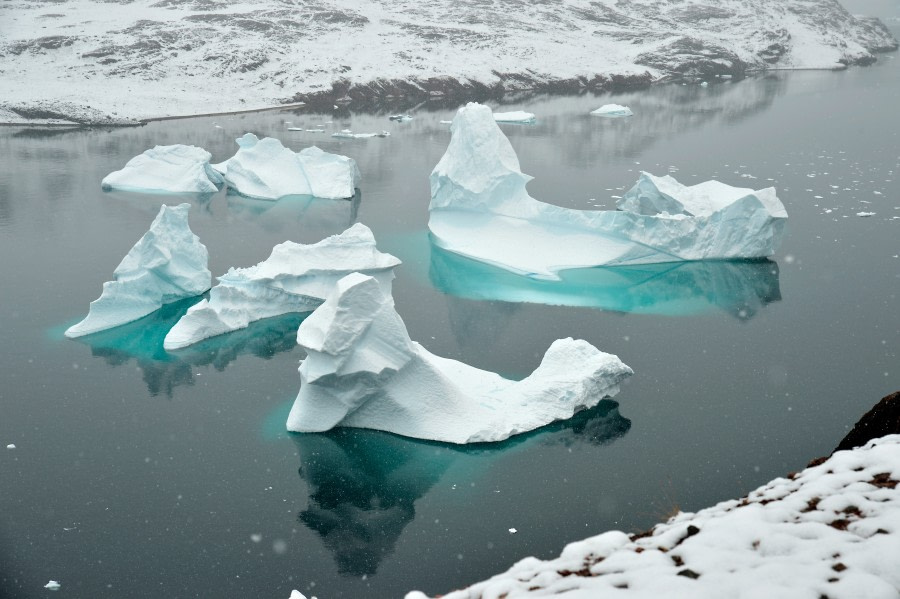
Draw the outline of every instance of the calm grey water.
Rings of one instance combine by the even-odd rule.
[[[43,597],[48,579],[62,582],[61,597],[287,597],[293,587],[320,597],[398,597],[411,588],[443,593],[500,571],[526,555],[555,556],[565,543],[610,529],[641,530],[678,509],[693,510],[742,494],[827,452],[875,401],[900,387],[898,295],[900,288],[900,59],[887,55],[875,67],[838,72],[785,73],[707,87],[671,86],[617,96],[540,99],[508,107],[538,113],[535,127],[504,125],[537,198],[572,207],[610,207],[643,169],[693,183],[712,178],[740,186],[776,186],[791,216],[788,236],[773,261],[672,265],[576,273],[561,284],[530,283],[432,248],[427,237],[428,174],[447,146],[450,111],[419,109],[411,123],[389,123],[385,115],[311,115],[302,111],[199,118],[106,132],[0,128],[0,279],[2,283],[0,421],[0,451],[0,596]],[[575,335],[619,356],[637,372],[619,396],[578,417],[497,446],[450,447],[363,430],[288,436],[283,423],[299,385],[294,335],[301,316],[273,319],[175,355],[162,351],[164,333],[192,301],[172,305],[140,322],[77,341],[63,339],[62,330],[81,318],[121,258],[148,227],[161,203],[192,202],[191,226],[209,249],[213,274],[258,262],[283,240],[314,242],[359,220],[373,229],[382,249],[401,257],[394,298],[413,338],[435,353],[516,378],[532,371],[553,339]],[[186,143],[207,147],[218,161],[234,153],[233,139],[246,131],[275,136],[296,150],[311,144],[356,158],[365,178],[356,202],[301,199],[268,203],[219,194],[207,198],[102,193],[100,178],[154,144]],[[391,130],[390,138],[344,141],[285,129],[327,122],[359,131]],[[587,112],[610,100],[633,107],[635,118],[614,120],[591,118]]]

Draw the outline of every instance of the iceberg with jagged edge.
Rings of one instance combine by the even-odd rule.
[[[610,117],[622,117],[633,116],[633,111],[627,106],[615,104],[606,104],[590,112],[591,115]]]
[[[135,321],[159,309],[165,304],[204,293],[211,287],[211,274],[208,268],[208,251],[189,227],[188,216],[190,205],[186,203],[174,207],[163,205],[147,232],[132,248],[114,271],[114,280],[104,283],[101,296],[90,304],[89,313],[85,319],[66,330],[65,335],[71,338],[86,335]]]
[[[119,190],[152,193],[215,193],[225,180],[210,164],[211,155],[208,151],[194,146],[177,144],[176,145],[156,146],[131,159],[122,169],[108,174],[102,181],[101,186],[103,190]]]
[[[294,312],[311,312],[318,307],[340,279],[352,272],[363,272],[375,278],[386,293],[390,294],[393,268],[401,263],[395,256],[377,251],[374,235],[364,224],[357,223],[340,234],[331,236],[315,244],[303,244],[287,241],[274,247],[269,258],[250,268],[232,268],[218,279],[219,283],[211,290],[209,300],[203,300],[191,307],[169,332],[164,341],[164,349],[171,350],[183,348],[205,339],[247,327],[253,321]]]
[[[623,197],[616,210],[594,211],[569,209],[536,201],[524,189],[531,177],[522,173],[514,150],[494,120],[490,108],[472,103],[459,109],[451,127],[452,136],[448,149],[430,175],[431,193],[429,229],[435,243],[446,250],[530,277],[557,280],[561,270],[599,266],[629,265],[688,260],[756,258],[772,256],[780,242],[788,215],[772,187],[758,191],[731,187],[713,180],[690,187],[682,185],[669,176],[657,177],[644,172],[635,186]]]
[[[634,372],[615,355],[604,353],[585,341],[568,338],[553,342],[536,370],[522,381],[512,381],[454,360],[435,356],[411,339],[390,295],[376,279],[357,272],[340,279],[323,304],[298,328],[297,342],[308,352],[300,367],[301,387],[286,424],[290,432],[320,432],[339,426],[376,429],[416,438],[461,444],[500,441],[558,420],[570,418],[575,412],[595,405],[618,392],[620,383]]]
[[[282,145],[278,139],[267,137],[261,140],[251,133],[247,133],[236,140],[239,148],[233,157],[222,163],[213,165],[223,176],[228,186],[240,194],[256,199],[275,200],[285,196],[308,195],[328,199],[343,199],[353,197],[361,179],[359,170],[354,160],[346,156],[328,153],[313,145],[296,153]]]

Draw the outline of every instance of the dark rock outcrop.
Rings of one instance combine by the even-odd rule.
[[[892,434],[900,434],[900,390],[885,397],[860,419],[834,450],[837,451],[851,449],[864,445],[870,440]]]

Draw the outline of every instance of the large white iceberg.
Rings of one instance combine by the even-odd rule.
[[[169,350],[180,349],[211,337],[247,327],[253,321],[293,312],[310,312],[318,307],[340,279],[351,272],[362,272],[373,276],[389,294],[394,267],[400,264],[400,259],[377,250],[373,234],[365,225],[357,223],[339,235],[334,235],[314,244],[306,245],[288,241],[274,247],[269,258],[252,267],[232,269],[218,278],[219,284],[212,288],[209,300],[203,300],[190,308],[169,332],[164,341],[164,349]]]
[[[179,145],[156,146],[131,159],[123,169],[112,172],[103,179],[101,185],[104,190],[115,189],[129,191],[167,193],[216,193],[224,178],[210,165],[211,154],[204,149],[193,146]]]
[[[174,207],[163,205],[147,232],[132,248],[114,271],[114,280],[104,283],[101,296],[91,304],[86,318],[66,331],[65,335],[70,338],[90,334],[134,321],[156,311],[165,304],[204,293],[211,286],[211,274],[208,268],[208,251],[189,227],[188,220],[189,204],[185,203]]]
[[[212,166],[223,174],[227,185],[242,195],[258,199],[273,200],[292,195],[308,195],[329,199],[340,199],[353,197],[361,179],[360,173],[355,161],[345,156],[328,153],[314,146],[304,149],[297,153],[283,146],[278,139],[266,137],[261,140],[251,133],[247,133],[236,141],[239,147],[233,158]]]
[[[476,104],[461,107],[451,126],[452,136],[449,147],[431,174],[430,230],[435,243],[444,249],[527,276],[556,280],[561,270],[587,267],[711,259],[758,258],[772,255],[780,243],[787,215],[773,188],[758,190],[731,188],[716,181],[689,187],[683,186],[669,176],[658,178],[644,172],[635,187],[624,196],[617,211],[593,211],[569,209],[537,201],[529,196],[525,187],[531,177],[522,173],[514,150],[494,120],[489,108]]]
[[[300,367],[301,389],[288,418],[287,429],[296,432],[326,431],[336,426],[378,429],[410,437],[461,444],[498,441],[571,416],[582,408],[588,408],[617,393],[621,382],[633,373],[617,356],[601,352],[586,341],[567,338],[553,342],[538,368],[522,381],[513,381],[456,361],[436,356],[410,339],[404,323],[395,310],[392,298],[374,278],[356,272],[340,280],[324,303],[300,325],[296,341],[308,352]]]

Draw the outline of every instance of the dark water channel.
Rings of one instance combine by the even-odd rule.
[[[172,121],[113,131],[0,128],[0,331],[0,597],[43,597],[48,579],[61,581],[60,597],[288,597],[292,587],[321,598],[398,597],[411,588],[442,593],[500,571],[525,555],[555,556],[565,543],[610,529],[641,530],[678,509],[693,510],[740,495],[827,452],[877,399],[900,388],[900,119],[900,58],[888,54],[872,68],[778,74],[706,87],[673,85],[619,96],[543,98],[508,107],[538,113],[535,126],[504,125],[537,198],[571,207],[610,206],[644,169],[689,183],[713,178],[744,187],[776,186],[791,218],[785,243],[772,261],[669,265],[581,273],[556,285],[524,281],[439,251],[427,239],[428,174],[447,145],[449,110],[418,109],[411,123],[390,123],[385,115],[310,115],[301,110]],[[284,239],[313,242],[361,221],[374,230],[380,248],[403,259],[394,287],[396,303],[412,337],[433,352],[513,377],[528,374],[554,339],[575,335],[621,357],[636,373],[618,396],[575,418],[496,446],[452,447],[368,431],[342,430],[313,435],[287,435],[283,424],[299,385],[294,334],[302,316],[278,317],[174,355],[162,350],[162,338],[191,301],[172,305],[140,322],[76,341],[63,339],[62,330],[81,318],[121,258],[148,227],[161,203],[191,202],[191,226],[209,248],[212,273],[257,263]],[[362,194],[354,202],[295,199],[269,203],[227,195],[172,197],[100,192],[100,178],[155,143],[205,146],[218,161],[234,153],[233,139],[246,131],[275,136],[296,150],[312,144],[356,158],[363,174]],[[325,123],[325,129],[390,130],[390,138],[339,141],[321,133],[290,133],[287,128]],[[630,105],[634,118],[605,121],[587,113],[609,101]]]

